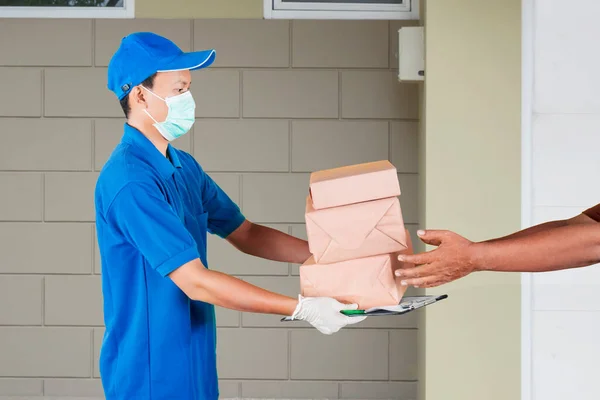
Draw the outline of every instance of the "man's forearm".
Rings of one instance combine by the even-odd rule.
[[[545,229],[520,237],[515,237],[497,241],[476,243],[472,246],[476,265],[478,270],[517,272],[539,272],[581,267],[600,262],[600,224],[587,224],[565,225],[551,229]]]
[[[306,261],[310,256],[309,248],[307,241],[292,236],[277,230],[253,223],[246,233],[243,240],[239,240],[236,246],[240,251],[254,256],[276,261],[295,263],[300,264]]]
[[[192,299],[209,303],[222,307],[245,312],[285,315],[292,315],[298,303],[297,299],[271,292],[236,278],[220,272],[206,269],[198,259],[197,259],[182,266],[170,274],[170,278]]]
[[[509,239],[523,238],[531,235],[537,233],[542,232],[561,227],[568,225],[568,222],[565,220],[559,220],[547,222],[533,226],[511,234],[503,237],[492,239],[485,241],[487,243],[492,243],[502,241]]]

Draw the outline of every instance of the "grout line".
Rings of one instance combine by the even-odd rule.
[[[388,48],[387,57],[388,69],[391,69],[392,63],[392,59],[391,54],[393,50],[392,48],[391,31],[391,21],[388,21],[388,27],[387,31],[388,41]]]
[[[339,70],[337,70],[338,76],[338,119],[341,120],[342,118],[342,72]]]
[[[92,119],[91,122],[91,171],[96,171],[95,158],[95,147],[96,129],[95,120]]]
[[[46,278],[44,275],[42,278],[42,298],[41,296],[42,303],[41,307],[42,317],[42,326],[45,326],[45,288]]]
[[[387,122],[388,126],[388,161],[390,161],[391,163],[392,157],[392,140],[391,125],[391,121],[389,121]]]
[[[240,209],[243,213],[244,212],[243,205],[244,207],[243,200],[243,174],[239,174],[238,178],[239,192],[239,203]]]
[[[288,172],[290,173],[294,171],[292,171],[293,165],[292,155],[293,149],[293,131],[292,133],[293,127],[292,120],[289,120],[288,123]]]
[[[41,191],[42,199],[41,203],[42,207],[42,214],[41,212],[42,219],[41,223],[45,222],[45,209],[46,197],[45,193],[46,185],[46,175],[44,172],[41,176],[41,181],[42,189]]]
[[[45,392],[45,379],[41,379],[42,389],[42,395],[46,396],[44,395],[46,394]]]
[[[94,372],[94,331],[92,328],[90,331],[91,342],[90,340],[91,345],[90,354],[90,378],[93,378]]]
[[[239,114],[238,118],[241,119],[243,118],[243,70],[240,69],[239,72]]]
[[[288,63],[289,61],[288,69],[292,69],[293,67],[293,20],[290,20],[289,23],[288,27],[289,37],[289,45],[288,43],[289,51],[289,58]]]
[[[391,331],[387,331],[388,349],[388,358],[387,367],[388,379],[386,380],[390,381],[391,379],[391,353]]]
[[[287,352],[288,358],[287,369],[288,381],[292,380],[291,373],[291,366],[292,362],[291,357],[292,359],[291,348],[292,339],[291,334],[291,330],[288,330],[287,333]]]
[[[92,67],[96,67],[95,50],[96,50],[95,45],[95,40],[96,24],[96,20],[92,18],[91,31],[91,55]]]
[[[41,116],[38,118],[44,118],[45,114],[45,69],[42,69],[41,72]]]
[[[342,386],[341,382],[337,382],[337,395],[338,399],[341,399],[342,397]]]
[[[95,259],[96,245],[95,247],[96,241],[96,237],[95,228],[94,224],[91,224],[91,228],[92,232],[91,239],[92,243],[91,244],[91,258],[92,256],[91,265],[91,274],[94,275],[95,273]]]
[[[237,386],[238,398],[241,399],[242,397],[242,382],[237,382]]]

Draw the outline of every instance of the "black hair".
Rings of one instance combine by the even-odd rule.
[[[131,110],[129,102],[129,93],[119,101],[126,118],[128,118]],[[149,89],[152,89],[153,87],[154,80],[157,74],[156,73],[151,76],[145,79],[140,85],[144,86]]]

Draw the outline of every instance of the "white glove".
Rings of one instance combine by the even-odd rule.
[[[342,310],[354,310],[359,307],[355,304],[343,304],[332,298],[322,297],[306,298],[300,295],[298,305],[292,316],[292,319],[305,321],[309,323],[323,334],[330,335],[337,332],[346,325],[358,323],[366,319],[366,316],[360,316],[350,317],[345,315],[340,312]]]

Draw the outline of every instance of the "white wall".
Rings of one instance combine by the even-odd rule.
[[[524,149],[524,220],[532,224],[573,216],[585,209],[600,202],[600,76],[600,49],[598,45],[600,37],[600,2],[596,0],[524,0]],[[582,269],[534,275],[524,280],[524,393],[523,400],[562,400],[566,399],[591,400],[600,399],[600,266]]]

